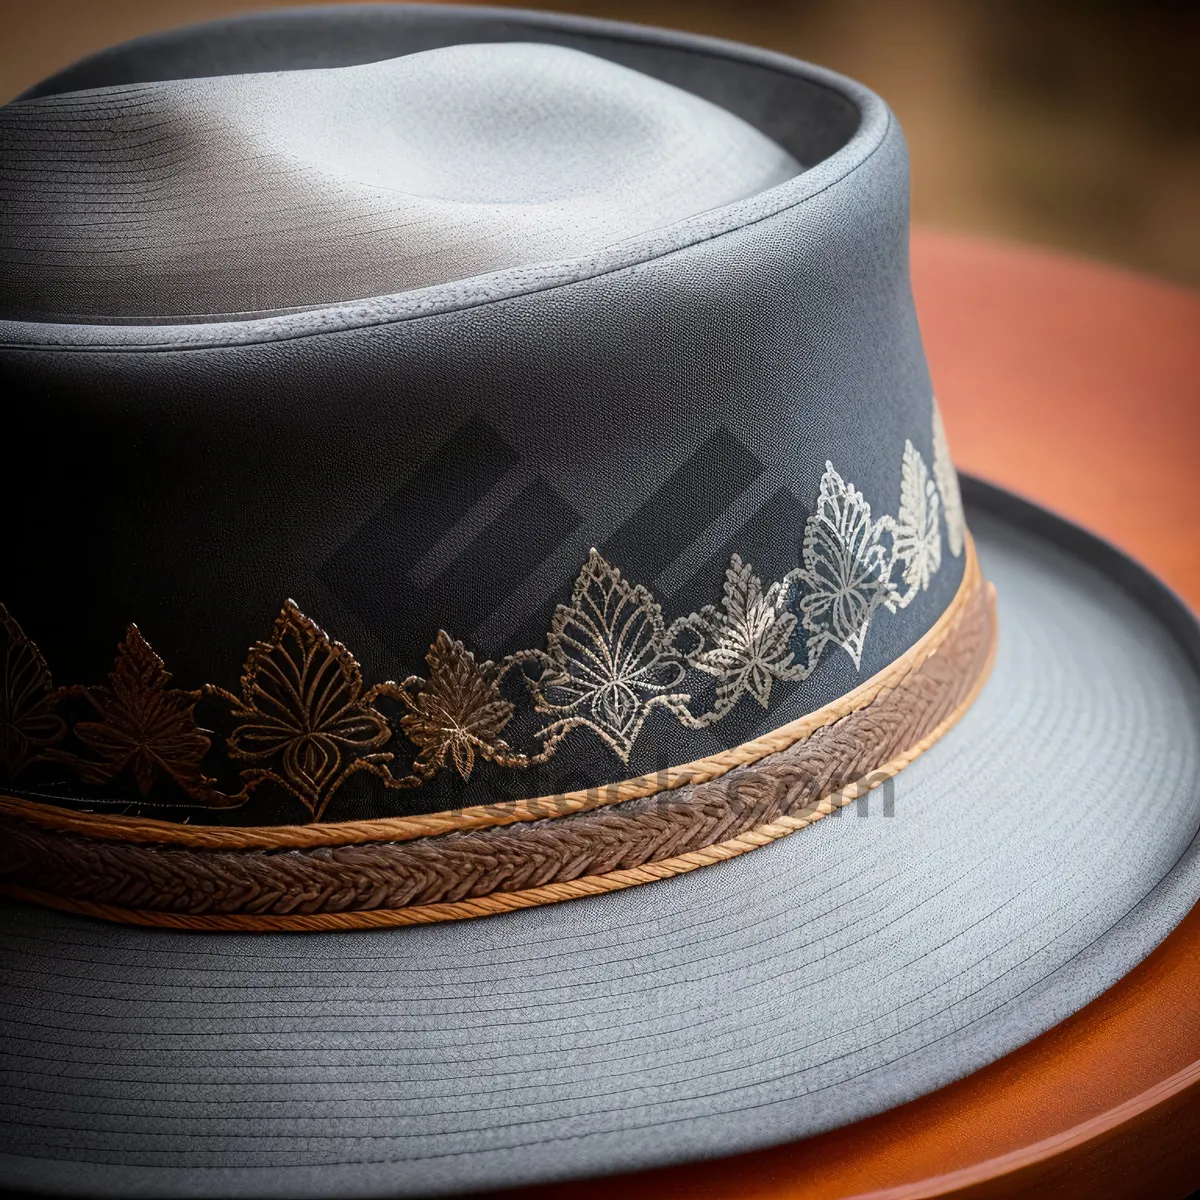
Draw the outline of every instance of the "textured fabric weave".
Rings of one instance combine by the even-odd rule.
[[[108,926],[14,905],[2,911],[5,1076],[0,1182],[93,1195],[413,1196],[618,1171],[746,1150],[824,1130],[908,1100],[992,1061],[1076,1010],[1134,966],[1200,896],[1200,682],[1179,645],[1141,603],[1052,542],[973,513],[985,570],[998,586],[1002,640],[994,677],[958,729],[898,777],[891,816],[880,792],[796,835],[719,866],[628,892],[467,923],[360,934],[258,936],[178,934]],[[1131,586],[1154,593],[1135,571]]]
[[[128,85],[0,107],[0,265],[0,314],[48,320],[160,319],[287,309],[397,293],[498,270],[582,255],[765,190],[800,172],[796,160],[750,125],[713,104],[649,76],[571,49],[535,43],[451,46],[368,65]]]
[[[71,83],[121,86],[163,75],[277,68],[281,57],[320,67],[464,42],[515,41],[570,45],[727,108],[807,167],[775,187],[596,252],[298,314],[209,324],[79,325],[0,320],[0,380],[14,396],[11,437],[54,450],[0,476],[0,503],[32,514],[13,530],[0,596],[65,682],[100,682],[112,668],[116,637],[135,621],[182,688],[213,684],[237,693],[248,646],[265,637],[286,598],[353,650],[372,683],[420,673],[436,630],[445,628],[483,658],[540,646],[594,546],[629,579],[650,589],[670,619],[718,602],[734,552],[767,583],[795,570],[829,463],[864,496],[874,516],[898,512],[906,440],[934,464],[931,391],[907,278],[908,178],[904,137],[881,101],[853,82],[765,51],[598,22],[520,13],[381,5],[262,15],[122,47],[70,72]],[[372,794],[361,772],[326,811],[328,821],[436,810],[596,786],[704,757],[821,707],[897,658],[931,627],[957,590],[963,561],[950,555],[909,607],[874,620],[859,663],[838,649],[805,680],[776,687],[768,713],[749,697],[722,724],[694,731],[656,711],[626,762],[582,730],[557,768],[503,773],[483,762],[465,783],[450,773],[415,791]],[[303,820],[299,803],[265,789],[226,819],[249,824]]]

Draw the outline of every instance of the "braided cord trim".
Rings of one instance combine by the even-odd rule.
[[[188,846],[200,849],[301,848],[415,840],[461,830],[483,829],[580,813],[717,779],[737,767],[751,764],[805,740],[819,730],[867,706],[922,665],[952,635],[958,619],[982,585],[977,555],[969,533],[966,537],[967,558],[963,578],[955,597],[934,626],[902,656],[849,692],[812,713],[785,724],[759,738],[693,762],[601,786],[534,798],[500,802],[423,815],[298,825],[244,826],[194,826],[148,818],[80,812],[0,794],[0,823],[14,819],[46,829],[98,839],[137,843]]]
[[[488,825],[459,824],[447,830],[396,838],[377,828],[396,821],[354,823],[375,828],[375,837],[342,842],[210,844],[116,839],[113,817],[98,838],[26,817],[19,800],[0,807],[3,871],[0,893],[110,920],[187,929],[259,931],[359,928],[412,924],[485,915],[607,892],[673,876],[738,855],[806,827],[884,782],[931,746],[964,714],[984,684],[995,652],[994,591],[982,581],[972,552],[961,592],[936,627],[894,665],[840,702],[806,719],[808,730],[761,740],[683,769],[673,787],[646,793],[613,798],[548,815],[510,809]],[[189,830],[176,826],[172,832],[277,835],[285,830]],[[743,757],[753,745],[755,761]]]

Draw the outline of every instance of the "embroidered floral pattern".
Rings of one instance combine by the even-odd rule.
[[[59,697],[45,660],[4,606],[0,603],[0,763],[7,779],[16,779],[28,765],[46,757],[67,732],[66,722],[55,712]]]
[[[899,512],[892,524],[894,557],[903,565],[903,581],[908,589],[896,599],[897,607],[905,608],[920,590],[925,590],[941,565],[941,538],[939,522],[939,495],[923,459],[911,442],[906,440],[902,466],[901,498]]]
[[[866,634],[873,616],[880,606],[893,607],[893,592],[890,579],[892,562],[880,537],[891,527],[890,521],[873,521],[869,504],[858,490],[845,482],[831,464],[827,462],[814,515],[806,523],[803,545],[803,566],[796,576],[807,590],[800,602],[804,627],[809,631],[816,656],[825,642],[832,641],[843,648],[859,668]]]
[[[289,599],[276,621],[271,640],[252,646],[244,668],[241,697],[210,686],[209,693],[226,701],[238,723],[226,742],[231,758],[257,764],[241,772],[250,789],[270,780],[297,798],[317,821],[332,798],[351,775],[364,769],[391,781],[387,768],[393,754],[375,752],[392,738],[392,730],[384,716],[372,707],[371,697],[365,696],[360,666],[344,646],[330,638]]]
[[[440,630],[425,659],[430,672],[427,680],[411,679],[395,693],[409,709],[399,721],[404,734],[421,750],[412,768],[423,780],[451,764],[463,780],[469,780],[477,756],[509,766],[527,765],[525,757],[513,751],[500,735],[512,716],[515,705],[500,694],[498,667],[491,661],[479,664],[463,644]]]
[[[283,790],[319,821],[349,778],[366,771],[390,788],[418,788],[444,771],[468,782],[480,761],[520,769],[548,761],[576,732],[599,740],[627,765],[647,719],[659,708],[692,730],[715,725],[747,698],[768,711],[778,683],[808,678],[831,648],[841,648],[860,671],[869,630],[880,611],[903,609],[930,586],[942,563],[942,521],[951,554],[961,556],[967,535],[961,497],[935,405],[932,426],[933,472],[910,440],[904,444],[897,514],[874,516],[866,497],[827,462],[800,546],[801,565],[768,586],[740,554],[730,557],[719,602],[668,622],[652,593],[592,549],[566,602],[555,610],[543,648],[526,649],[496,661],[478,661],[462,642],[441,630],[425,653],[426,675],[365,687],[360,663],[288,600],[269,638],[248,651],[238,695],[213,685],[194,692],[172,687],[165,665],[136,627],[131,625],[104,685],[55,688],[47,663],[7,610],[0,606],[0,769],[10,782],[32,769],[71,772],[87,784],[107,787],[127,777],[154,804],[170,789],[207,808],[239,805],[264,784]],[[224,739],[199,726],[195,709],[210,704]],[[535,747],[525,752],[504,738],[516,726]],[[387,699],[404,710],[393,721],[376,706]],[[214,780],[241,779],[223,793]]]
[[[643,586],[632,586],[594,548],[575,585],[570,604],[557,607],[547,638],[547,671],[538,679],[529,681],[538,713],[561,715],[538,732],[548,742],[557,740],[571,729],[583,725],[605,741],[624,762],[653,707],[665,707],[686,718],[688,695],[671,691],[684,680],[685,665],[670,643],[659,604]]]
[[[168,687],[171,676],[136,626],[131,625],[118,649],[114,666],[105,685],[64,689],[65,693],[86,698],[94,711],[96,719],[78,720],[74,726],[74,734],[95,757],[77,759],[74,764],[81,780],[104,785],[128,769],[140,794],[146,798],[157,781],[172,782],[193,799],[209,802],[220,801],[212,780],[204,775],[200,766],[211,745],[208,732],[199,728],[193,713],[202,693]]]
[[[681,619],[674,628],[675,638],[686,628],[696,634],[700,642],[687,656],[689,664],[717,678],[714,708],[694,721],[699,726],[711,725],[731,710],[745,693],[750,693],[764,710],[768,708],[774,680],[803,678],[803,667],[793,667],[794,652],[790,648],[798,617],[787,608],[788,586],[784,583],[773,583],[764,594],[761,581],[750,566],[734,553],[727,569],[721,608],[710,606]]]
[[[961,556],[964,546],[967,526],[962,502],[958,477],[952,461],[940,411],[935,400],[933,404],[933,426],[932,435],[933,457],[933,471],[945,515],[948,546],[955,557]]]

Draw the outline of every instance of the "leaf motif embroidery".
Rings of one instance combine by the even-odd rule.
[[[68,727],[56,712],[58,697],[47,665],[39,650],[4,606],[0,603],[0,761],[6,779],[15,780],[29,765],[43,758],[64,736]]]
[[[261,765],[241,771],[250,788],[270,779],[301,801],[316,821],[348,777],[362,769],[391,781],[386,765],[394,758],[391,753],[372,753],[389,741],[393,730],[364,694],[360,666],[344,645],[333,640],[289,599],[277,619],[269,642],[257,642],[249,652],[242,678],[242,697],[212,687],[209,691],[228,702],[239,723],[227,740],[231,757]]]
[[[688,694],[671,692],[684,678],[685,668],[680,656],[671,649],[660,606],[644,587],[631,585],[594,548],[575,584],[570,605],[558,605],[547,639],[549,667],[540,679],[528,681],[538,712],[564,714],[538,731],[542,739],[552,739],[579,725],[588,728],[627,763],[634,743],[651,710],[662,705],[685,717]]]
[[[690,729],[707,728],[728,714],[747,693],[768,711],[777,681],[808,678],[830,645],[841,646],[860,670],[867,631],[877,610],[904,608],[929,585],[943,562],[939,514],[944,514],[950,551],[962,554],[967,527],[937,405],[933,407],[933,475],[911,441],[904,444],[899,512],[873,519],[869,501],[828,462],[803,536],[802,565],[765,589],[751,565],[734,553],[726,572],[721,600],[665,625],[661,607],[646,587],[630,583],[594,549],[576,580],[569,603],[557,606],[543,650],[518,650],[499,662],[477,661],[462,642],[440,631],[426,654],[428,675],[366,689],[354,657],[288,600],[268,641],[254,644],[247,655],[239,696],[212,685],[196,693],[174,688],[162,662],[132,625],[103,687],[55,688],[44,658],[0,605],[0,768],[8,781],[39,761],[71,766],[89,783],[107,783],[128,771],[143,799],[165,780],[206,805],[226,807],[245,801],[258,785],[270,781],[301,802],[316,821],[351,774],[367,770],[389,788],[418,787],[444,769],[469,781],[479,758],[516,769],[546,762],[573,729],[588,729],[626,763],[650,713],[662,706]],[[236,722],[224,745],[245,783],[238,795],[224,795],[202,771],[211,736],[195,722],[195,705],[206,694],[224,701]],[[537,713],[553,718],[533,734],[541,742],[537,754],[517,751],[502,736],[517,712],[500,689],[505,675],[518,667]],[[394,727],[374,704],[385,696],[405,706],[396,724],[417,749],[410,774],[392,775]],[[70,730],[57,708],[63,696],[87,699],[97,718],[75,721],[72,732],[92,757],[81,757],[58,746]],[[712,710],[696,716],[684,684],[689,668],[716,679]],[[793,646],[802,625],[804,662]]]
[[[107,784],[128,768],[141,795],[146,798],[157,781],[171,781],[193,799],[214,803],[222,799],[214,789],[214,781],[203,774],[200,764],[210,747],[210,737],[197,725],[193,711],[202,693],[168,687],[171,675],[135,625],[129,625],[125,640],[119,645],[114,665],[104,685],[71,689],[72,693],[86,698],[97,714],[96,720],[80,720],[74,724],[75,735],[100,758],[98,762],[76,757],[71,763],[85,782]]]
[[[707,727],[728,713],[746,692],[750,692],[764,710],[768,708],[773,680],[803,678],[804,668],[792,666],[794,654],[788,649],[798,618],[787,608],[787,587],[773,583],[764,596],[761,580],[737,554],[733,554],[726,572],[721,608],[709,605],[679,622],[697,635],[701,642],[688,656],[689,664],[717,678],[714,710],[696,719],[696,724]]]
[[[903,579],[908,591],[897,598],[898,607],[905,608],[920,590],[925,590],[941,563],[941,545],[938,492],[922,457],[910,441],[906,439],[902,467],[901,495],[899,513],[892,523],[893,552],[897,560],[904,564]]]
[[[454,640],[444,631],[439,631],[426,656],[429,674],[415,693],[402,689],[398,694],[408,709],[399,722],[409,739],[421,749],[413,770],[426,779],[451,762],[463,781],[470,778],[477,754],[487,759],[517,766],[520,758],[499,735],[513,715],[514,705],[502,697],[499,690],[499,668],[490,660],[479,665],[461,641]]]
[[[794,575],[808,588],[800,603],[804,625],[814,640],[808,656],[814,662],[824,641],[832,640],[846,650],[857,668],[861,666],[863,644],[873,614],[882,606],[892,607],[891,564],[879,539],[887,524],[873,522],[869,504],[858,490],[847,483],[827,461],[814,514],[806,522],[803,545],[803,566]]]
[[[967,526],[957,472],[953,464],[939,408],[935,399],[933,405],[933,471],[945,516],[948,545],[953,555],[958,558],[963,551]]]

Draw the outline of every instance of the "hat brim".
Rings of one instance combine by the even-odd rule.
[[[9,902],[0,910],[2,1058],[0,1186],[91,1196],[373,1196],[455,1192],[617,1172],[729,1154],[804,1137],[894,1106],[963,1076],[1035,1037],[1109,987],[1167,935],[1200,894],[1200,632],[1194,618],[1157,581],[1103,542],[1001,490],[964,480],[980,560],[998,592],[1001,640],[992,678],[962,723],[882,791],[793,836],[690,875],[604,896],[478,920],[380,931],[256,935],[183,933],[119,926]]]

